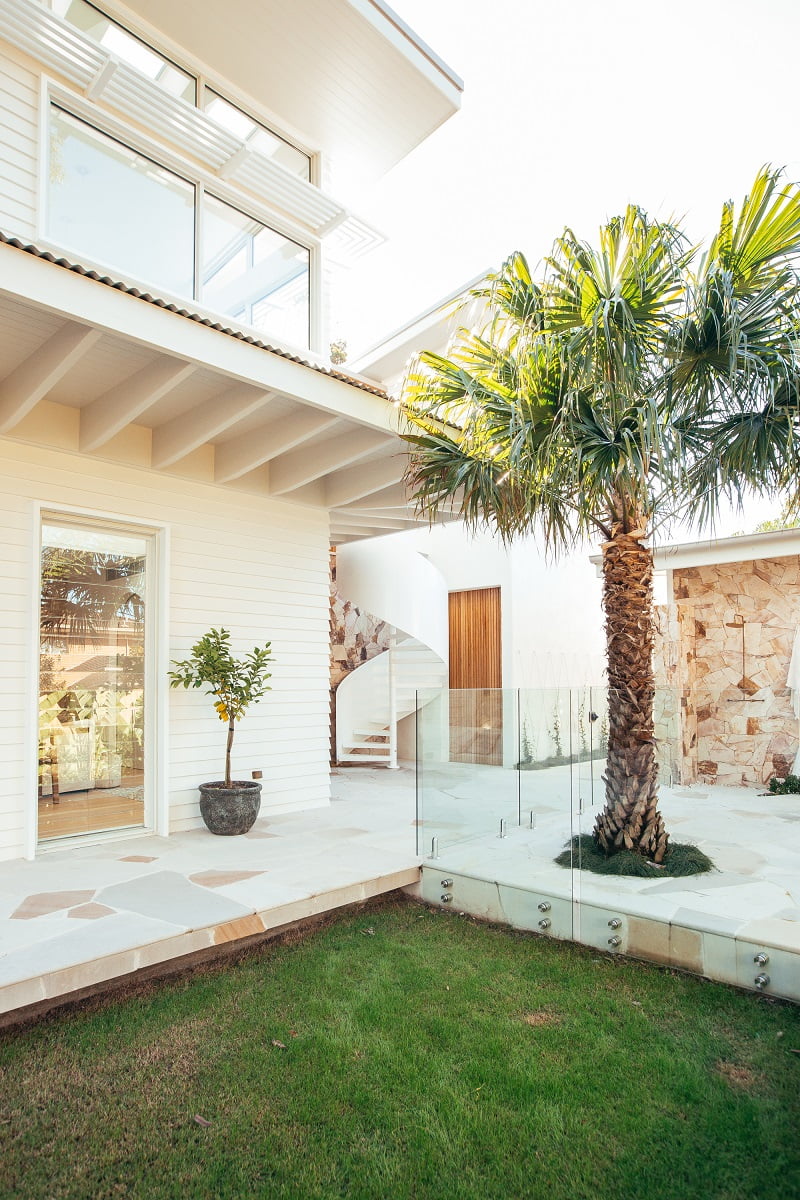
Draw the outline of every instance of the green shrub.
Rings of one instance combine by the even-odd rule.
[[[783,780],[774,777],[770,780],[769,787],[771,793],[776,794],[800,794],[800,779],[797,775],[789,774]]]
[[[662,865],[656,865],[633,851],[621,850],[609,857],[597,846],[591,834],[581,834],[573,837],[559,856],[554,860],[557,865],[567,868],[590,871],[598,874],[646,877],[679,877],[706,873],[715,869],[713,862],[695,845],[670,842]]]

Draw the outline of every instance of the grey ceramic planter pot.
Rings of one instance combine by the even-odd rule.
[[[200,809],[204,822],[211,833],[222,836],[244,834],[253,826],[260,809],[262,784],[258,782],[244,781],[232,781],[231,788],[226,788],[223,781],[200,785]]]

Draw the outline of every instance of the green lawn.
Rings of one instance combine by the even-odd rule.
[[[782,1200],[800,1195],[800,1049],[800,1009],[637,963],[402,903],[346,915],[301,939],[252,952],[240,962],[61,1016],[0,1039],[0,1196],[6,1198],[187,1197],[352,1198],[610,1200]]]

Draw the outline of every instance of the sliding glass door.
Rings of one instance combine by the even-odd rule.
[[[46,517],[42,529],[39,659],[38,835],[41,842],[145,825],[146,714],[150,700],[147,690],[149,644],[147,591],[152,538],[117,527],[70,521]]]

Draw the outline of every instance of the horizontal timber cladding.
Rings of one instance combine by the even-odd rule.
[[[38,119],[39,103],[38,96],[39,78],[31,70],[9,57],[7,53],[0,53],[0,227],[4,232],[26,237],[35,238],[38,178]]]
[[[449,614],[450,757],[455,761],[502,765],[503,722],[502,702],[501,594],[499,586],[449,593]]]
[[[72,455],[0,440],[0,552],[3,562],[0,621],[5,694],[19,699],[6,705],[2,727],[4,750],[0,772],[0,859],[24,854],[25,806],[34,802],[30,794],[31,757],[35,751],[28,720],[36,614],[36,505],[56,511],[62,506],[168,530],[168,657],[183,658],[194,641],[212,626],[230,628],[235,653],[271,639],[274,657],[270,692],[241,722],[234,746],[234,770],[247,778],[252,769],[263,770],[262,810],[314,807],[328,804],[328,514],[276,501],[229,493],[222,489]],[[159,680],[159,700],[169,706],[168,786],[171,829],[178,830],[200,825],[196,784],[220,777],[224,758],[224,729],[202,691],[169,691],[166,679]]]

